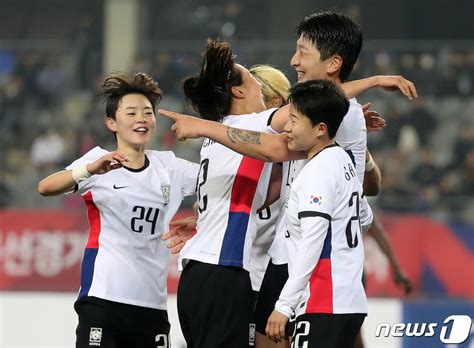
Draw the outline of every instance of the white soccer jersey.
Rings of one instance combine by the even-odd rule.
[[[287,205],[287,225],[289,236],[287,240],[289,259],[289,277],[275,306],[277,310],[290,316],[294,313],[298,315],[305,313],[367,313],[366,297],[362,284],[362,276],[364,257],[362,239],[361,222],[366,228],[372,222],[372,213],[366,201],[362,199],[362,187],[357,177],[354,166],[348,154],[335,144],[324,149],[309,161],[292,184]]]
[[[367,131],[362,107],[355,98],[351,98],[348,112],[344,117],[339,127],[334,140],[340,146],[348,153],[356,167],[356,170],[360,183],[363,183],[365,168],[365,159],[367,144]]]
[[[257,234],[251,249],[250,258],[250,277],[252,285],[252,289],[255,291],[259,291],[261,286],[266,269],[270,259],[268,251],[274,240],[276,227],[276,222],[280,215],[282,204],[282,200],[278,200],[257,214]]]
[[[350,156],[356,168],[357,175],[361,183],[363,183],[365,168],[365,158],[367,141],[366,136],[367,132],[362,108],[355,98],[349,100],[350,104],[348,112],[344,117],[334,139]],[[286,220],[284,208],[276,225],[275,239],[269,250],[269,254],[273,264],[284,264],[288,263],[288,255],[285,242],[286,226]],[[288,199],[289,187],[307,162],[307,160],[283,162],[283,177],[280,196],[284,200]]]
[[[287,229],[286,226],[286,213],[285,204],[288,197],[290,186],[306,163],[307,163],[307,160],[295,160],[291,161],[283,162],[282,173],[282,182],[280,192],[280,196],[283,203],[281,206],[281,211],[277,220],[275,237],[268,251],[268,254],[271,259],[273,264],[278,265],[288,264],[288,255],[285,237]]]
[[[204,139],[201,151],[201,167],[197,186],[199,203],[199,216],[197,222],[197,234],[187,242],[180,254],[180,265],[184,266],[189,259],[217,265],[240,267],[249,270],[250,249],[255,238],[256,230],[256,210],[262,206],[265,200],[271,171],[271,164],[243,156],[212,140]],[[224,117],[222,123],[231,127],[266,132],[272,131],[267,123],[275,108],[259,113],[240,115],[232,115]]]
[[[146,159],[144,167],[140,169],[119,168],[102,175],[94,175],[78,184],[78,191],[86,203],[90,232],[82,263],[80,297],[91,296],[122,303],[158,309],[166,309],[166,289],[169,252],[161,238],[162,233],[168,230],[170,221],[178,209],[184,196],[194,194],[199,165],[175,157],[172,152],[146,150]],[[68,170],[84,163],[91,163],[109,152],[97,146],[67,167]]]

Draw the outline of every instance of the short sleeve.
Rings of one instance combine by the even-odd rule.
[[[367,133],[364,116],[361,105],[360,106],[354,98],[350,100],[350,106],[349,110],[338,129],[335,138],[336,143],[344,149],[348,153],[356,168],[358,178],[361,183],[363,182],[365,167],[365,158],[367,142]]]
[[[187,196],[195,194],[196,190],[197,177],[199,172],[199,165],[195,163],[179,158],[176,158],[176,171],[180,174],[181,178],[181,188],[183,196]]]
[[[360,221],[363,234],[364,233],[368,230],[371,225],[373,221],[373,213],[371,208],[365,196],[364,195],[362,199],[360,202],[361,207],[360,208]]]
[[[278,109],[272,108],[259,113],[254,113],[246,115],[233,116],[229,123],[225,123],[229,126],[242,129],[267,133],[273,134],[277,133],[271,128],[271,119],[273,115]]]

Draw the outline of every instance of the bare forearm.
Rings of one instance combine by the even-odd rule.
[[[72,191],[75,187],[76,183],[72,176],[72,170],[65,170],[53,174],[40,181],[38,185],[38,191],[41,195],[46,196],[53,196],[61,194]]]
[[[371,88],[375,87],[377,81],[375,76],[367,78],[351,81],[343,83],[341,86],[345,93],[348,98],[351,98],[356,97]]]
[[[368,149],[366,149],[366,157],[364,179],[363,186],[364,194],[367,196],[375,196],[379,193],[381,185],[381,173],[379,168],[377,164],[373,159],[372,155]]]
[[[411,100],[417,97],[417,92],[414,84],[400,75],[396,76],[378,75],[367,78],[346,83],[342,86],[347,96],[350,98],[358,95],[373,87],[383,88],[384,90],[391,91],[399,91],[409,99]]]
[[[266,208],[275,202],[280,198],[281,185],[282,181],[282,165],[278,163],[279,164],[273,164],[270,179],[269,186],[267,192],[267,196],[265,201],[259,211]]]
[[[293,153],[289,151],[286,142],[286,135],[282,134],[274,135],[248,130],[229,127],[221,124],[209,121],[200,131],[200,135],[204,136],[217,142],[243,155],[268,162],[281,162],[302,157],[301,153]]]
[[[282,162],[290,159],[290,152],[287,147],[286,141],[286,135],[273,135],[252,131],[239,129],[228,127],[227,130],[227,135],[229,140],[235,148],[232,149],[247,156],[263,160],[269,162]]]
[[[375,162],[372,170],[368,171],[366,171],[364,175],[363,190],[365,195],[368,196],[374,196],[378,195],[379,192],[381,187],[381,173],[379,168],[377,164]]]

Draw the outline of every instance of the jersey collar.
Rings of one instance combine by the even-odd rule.
[[[333,144],[326,146],[323,148],[310,158],[307,160],[312,160],[314,158],[324,150],[329,148],[339,146],[336,142],[335,144]]]
[[[144,165],[140,168],[131,168],[124,166],[123,167],[123,168],[132,172],[140,172],[146,169],[149,165],[149,160],[146,154],[145,155],[145,161]]]

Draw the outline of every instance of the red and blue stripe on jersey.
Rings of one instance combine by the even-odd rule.
[[[320,258],[316,266],[311,275],[310,282],[310,295],[307,302],[306,313],[333,313],[334,309],[333,304],[333,288],[332,271],[331,258],[332,244],[331,246],[332,232],[331,225],[330,223],[324,243]]]
[[[82,263],[81,272],[81,285],[79,294],[79,298],[87,296],[91,286],[94,272],[94,265],[98,253],[99,243],[99,237],[101,229],[100,211],[95,204],[91,192],[87,192],[83,197],[86,206],[89,225],[89,236]]]
[[[246,157],[243,157],[240,164],[234,180],[231,195],[228,222],[224,236],[219,259],[219,265],[226,266],[243,267],[243,257],[245,241],[248,228],[250,215],[254,198],[262,171],[265,163],[262,161]]]

